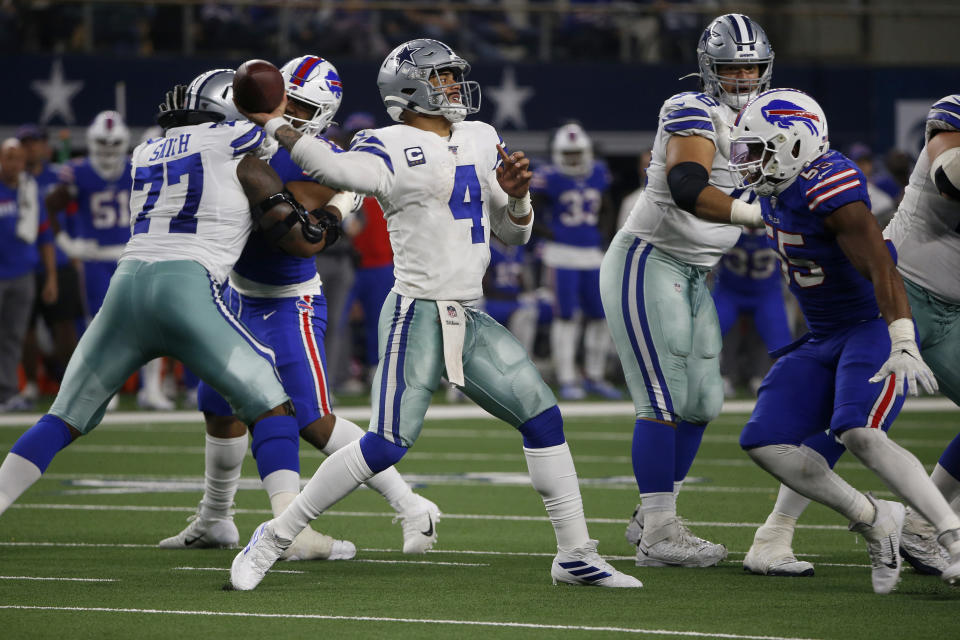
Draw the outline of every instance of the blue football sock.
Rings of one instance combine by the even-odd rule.
[[[253,434],[251,449],[257,464],[259,474],[262,479],[278,470],[291,470],[299,473],[299,427],[295,416],[278,415],[264,418],[253,425]]]
[[[378,473],[396,464],[404,456],[408,449],[390,442],[378,434],[367,431],[360,439],[359,444],[365,463],[374,473]]]
[[[640,494],[668,492],[672,494],[675,474],[675,464],[677,432],[676,426],[644,418],[637,418],[635,425],[632,448],[632,457],[634,472]]]
[[[529,449],[535,449],[556,446],[564,443],[565,439],[563,431],[563,421],[558,405],[553,406],[522,424],[518,427],[518,431],[522,434],[524,446]]]
[[[707,424],[698,424],[680,420],[677,424],[676,438],[675,481],[680,482],[686,477],[698,451]]]
[[[938,464],[953,477],[960,480],[960,434],[951,441],[939,459]]]
[[[67,424],[60,418],[51,414],[46,414],[32,427],[20,436],[11,449],[9,453],[15,453],[36,465],[43,474],[56,454],[72,442],[72,435]]]

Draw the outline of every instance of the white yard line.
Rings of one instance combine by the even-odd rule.
[[[804,638],[781,636],[732,634],[716,632],[707,633],[694,631],[570,625],[545,624],[504,621],[475,621],[471,620],[330,615],[212,611],[92,607],[63,607],[20,605],[0,605],[0,609],[21,610],[163,615],[254,618],[291,620],[289,619],[371,622],[393,622],[398,623],[501,628],[618,633],[646,635],[665,635],[683,637],[708,638],[722,638],[736,640],[813,640]]]
[[[93,578],[56,577],[21,576],[6,576],[0,575],[0,580],[14,580],[37,581],[58,581],[81,582],[117,582],[117,579]]]

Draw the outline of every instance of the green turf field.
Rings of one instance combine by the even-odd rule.
[[[400,471],[443,510],[437,547],[424,557],[400,554],[401,533],[386,503],[372,491],[358,490],[313,524],[328,534],[354,541],[360,551],[353,561],[278,564],[255,592],[223,592],[233,550],[161,551],[155,542],[180,530],[200,499],[203,457],[202,426],[191,414],[180,414],[160,425],[151,413],[122,413],[58,455],[43,479],[0,518],[0,638],[291,638],[295,637],[352,638],[601,638],[640,634],[645,637],[906,639],[956,637],[960,591],[906,568],[898,590],[887,597],[872,594],[866,548],[838,516],[817,505],[807,511],[794,541],[798,555],[816,564],[816,577],[792,579],[744,575],[740,564],[755,531],[773,504],[777,484],[742,453],[736,441],[746,414],[725,414],[710,426],[679,505],[695,534],[727,544],[730,558],[711,569],[638,569],[622,533],[637,500],[630,462],[631,411],[609,417],[599,408],[594,416],[567,417],[566,430],[578,468],[591,535],[600,541],[599,550],[619,568],[643,579],[643,590],[621,590],[551,585],[549,570],[556,543],[539,497],[528,484],[519,438],[509,427],[492,420],[452,416],[428,421],[417,447],[401,462]],[[907,407],[892,433],[930,469],[956,431],[960,412],[920,412]],[[235,516],[243,541],[269,513],[252,460],[247,461]],[[837,469],[857,487],[890,496],[878,480],[849,457]],[[0,425],[0,452],[5,453],[32,419],[15,425],[8,415]],[[317,452],[304,450],[303,475],[310,475],[322,459]]]

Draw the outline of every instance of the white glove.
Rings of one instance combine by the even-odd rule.
[[[364,196],[360,194],[349,191],[340,191],[331,197],[324,206],[331,206],[337,208],[341,213],[341,217],[344,217],[351,213],[359,210],[363,204]]]
[[[729,124],[723,120],[722,116],[719,109],[711,111],[711,116],[716,134],[716,145],[717,149],[725,159],[729,160],[730,154],[730,138],[731,128]]]
[[[880,369],[868,382],[874,383],[879,382],[891,375],[895,376],[896,388],[897,395],[904,395],[904,380],[909,394],[917,397],[919,391],[917,385],[918,380],[926,393],[931,394],[938,390],[938,384],[932,372],[921,357],[914,336],[914,325],[912,320],[908,318],[901,318],[891,323],[888,327],[891,340],[891,353],[887,360]]]

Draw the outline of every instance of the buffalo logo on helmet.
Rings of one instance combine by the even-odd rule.
[[[807,110],[800,106],[785,100],[773,100],[761,109],[765,120],[783,129],[788,129],[795,123],[800,123],[806,126],[813,135],[818,135],[818,130],[814,122],[819,123],[821,118],[815,113]]]
[[[331,69],[325,78],[327,87],[336,97],[341,97],[342,93],[342,83],[337,73]]]

